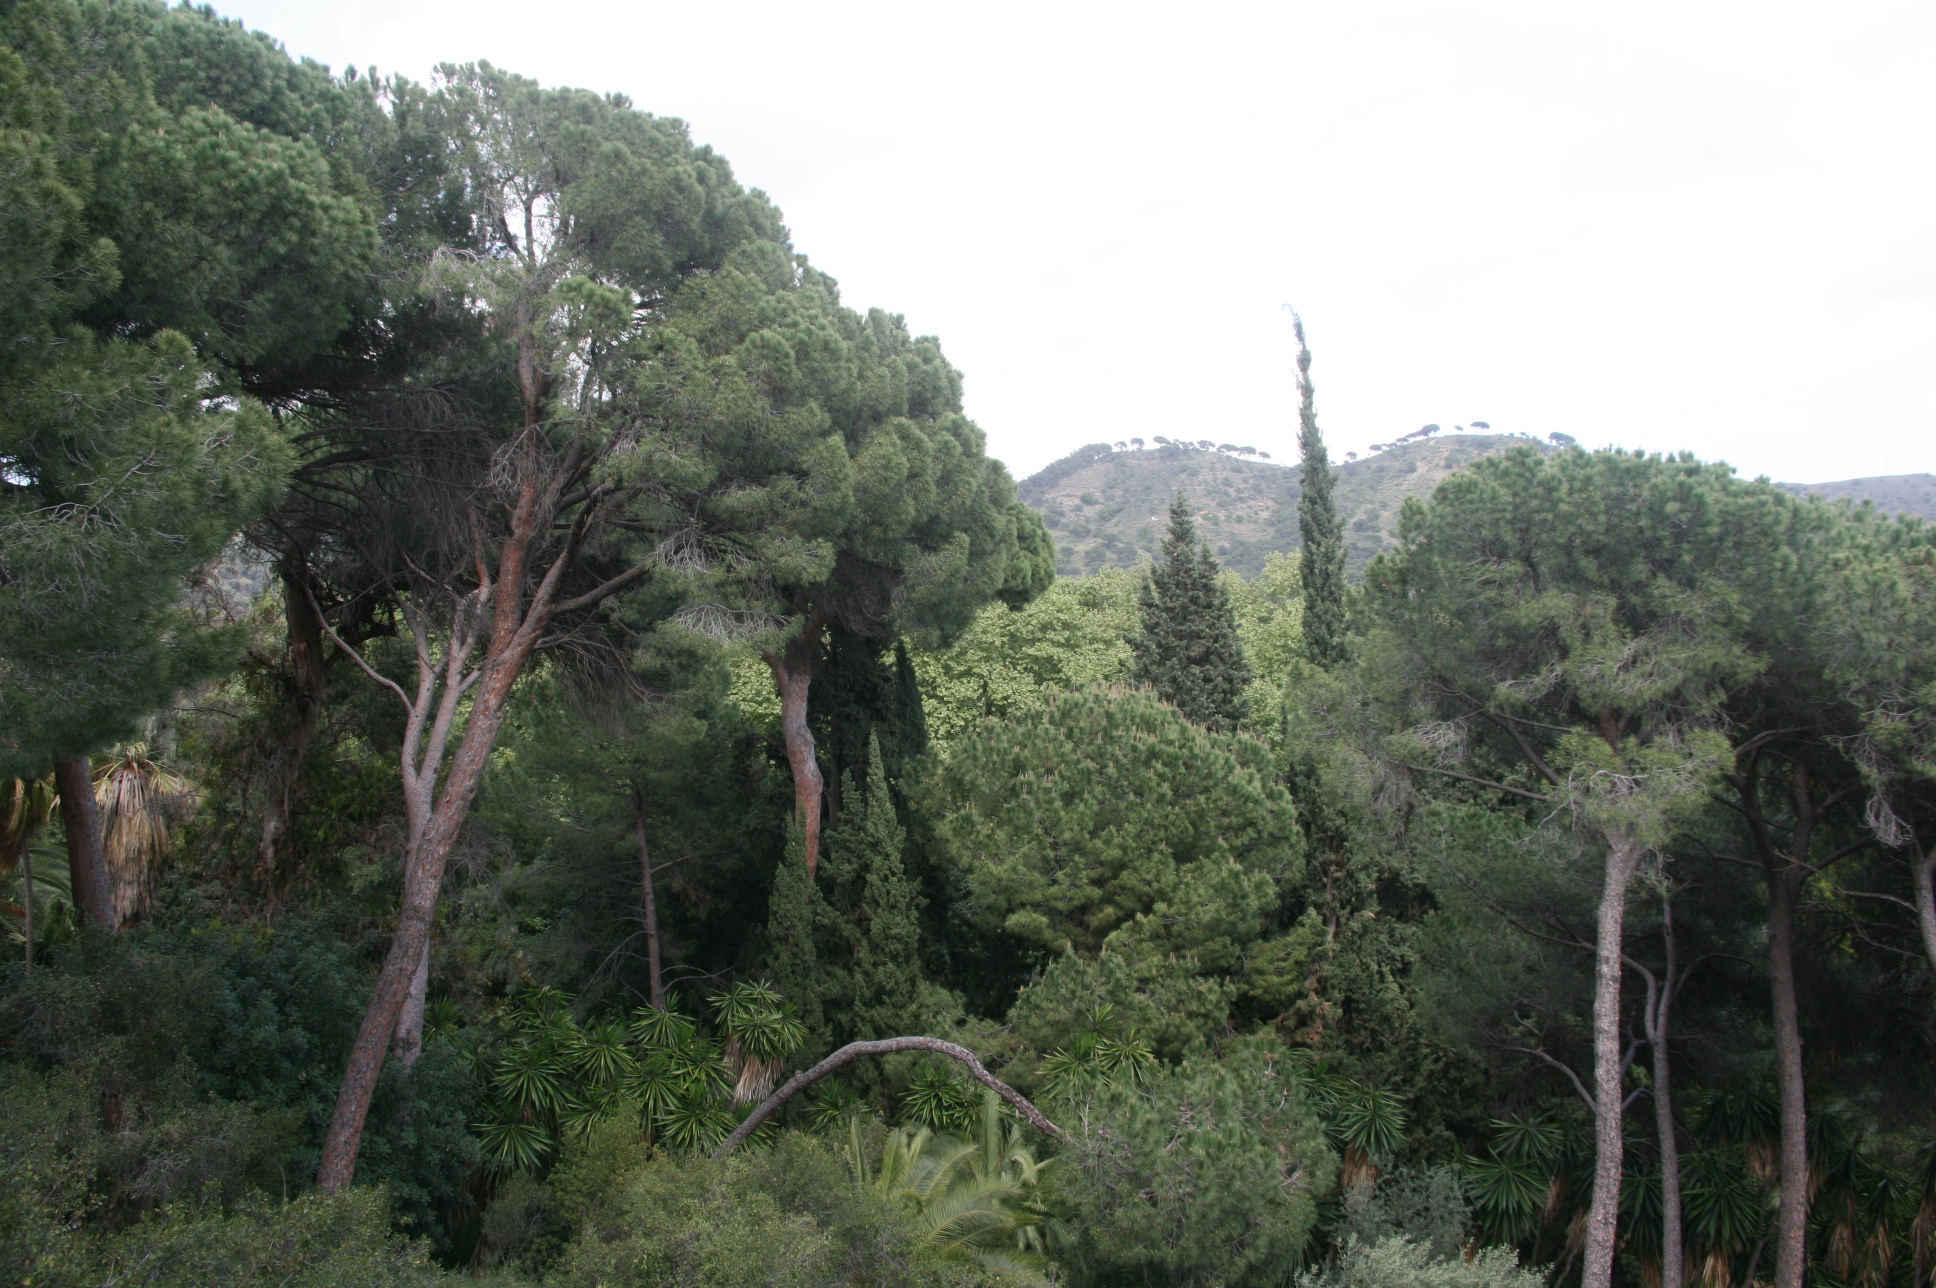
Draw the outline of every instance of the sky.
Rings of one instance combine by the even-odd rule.
[[[965,372],[967,409],[1018,478],[1085,443],[1159,435],[1235,443],[1296,460],[1293,305],[1312,342],[1319,417],[1334,459],[1432,423],[1573,436],[1587,445],[1688,451],[1789,482],[1936,470],[1936,5],[1916,3],[1503,3],[1343,0],[1181,4],[714,0],[228,0],[217,8],[281,39],[292,54],[428,79],[436,63],[486,60],[546,82],[626,94],[640,109],[681,118],[783,209],[797,248],[841,282],[845,303],[900,313]]]

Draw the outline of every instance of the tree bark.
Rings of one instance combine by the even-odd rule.
[[[642,913],[647,949],[650,1006],[656,1010],[664,1010],[664,997],[661,966],[661,952],[657,914],[654,874],[646,835],[643,798],[635,795],[635,823],[640,856],[642,884]]]
[[[275,871],[286,848],[300,783],[301,766],[319,721],[324,691],[323,633],[301,551],[288,550],[280,561],[290,665],[290,683],[294,720],[272,759],[262,830],[258,845],[257,871],[265,880]]]
[[[796,811],[804,829],[806,863],[810,879],[816,873],[824,782],[818,763],[815,744],[808,720],[809,689],[825,623],[824,615],[817,608],[806,615],[799,634],[779,651],[763,654],[774,676],[781,701],[783,740],[795,787]]]
[[[24,829],[19,848],[19,862],[23,875],[24,970],[31,977],[34,967],[34,881],[31,854],[28,836]]]
[[[790,1098],[833,1071],[860,1057],[918,1050],[949,1056],[963,1064],[970,1076],[1003,1097],[1032,1125],[1066,1144],[1068,1134],[1046,1118],[1030,1100],[989,1073],[972,1052],[954,1043],[923,1036],[908,1036],[849,1043],[808,1069],[796,1074],[764,1101],[733,1131],[711,1156],[714,1161],[725,1159]]]
[[[427,937],[401,1008],[392,1040],[392,1054],[407,1072],[421,1055],[430,958],[430,945]]]
[[[1665,966],[1649,1016],[1648,1036],[1653,1055],[1653,1093],[1661,1167],[1662,1207],[1662,1288],[1684,1288],[1682,1202],[1677,1134],[1672,1110],[1669,1043],[1672,1005],[1679,982],[1676,941],[1672,917],[1672,896],[1663,893],[1662,905]]]
[[[1593,1039],[1594,1057],[1595,1173],[1586,1231],[1582,1288],[1610,1288],[1613,1271],[1624,1148],[1622,1128],[1624,1071],[1621,1047],[1621,990],[1624,961],[1624,914],[1628,888],[1643,849],[1630,833],[1610,829],[1602,895],[1598,912]]]
[[[1794,866],[1769,873],[1769,953],[1778,1096],[1780,1111],[1780,1171],[1776,1248],[1775,1288],[1802,1288],[1806,1265],[1806,1236],[1810,1195],[1803,1060],[1794,972],[1794,920],[1802,870]]]
[[[112,930],[118,928],[114,917],[109,880],[103,852],[101,822],[93,788],[90,758],[84,756],[57,760],[54,767],[70,863],[72,887],[77,907],[87,924]]]
[[[1919,925],[1932,971],[1936,971],[1936,850],[1926,849],[1918,839],[1912,867],[1912,873]]]

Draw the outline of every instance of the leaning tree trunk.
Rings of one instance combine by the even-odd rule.
[[[57,760],[54,768],[69,856],[72,888],[76,904],[87,924],[112,930],[117,929],[104,853],[100,814],[94,794],[90,759],[84,756]]]
[[[392,1038],[391,1054],[406,1071],[412,1068],[421,1054],[430,958],[430,944],[427,936],[403,1002]]]
[[[1597,931],[1593,1043],[1594,1059],[1595,1173],[1586,1231],[1582,1288],[1609,1288],[1613,1271],[1624,1148],[1622,1128],[1624,1071],[1621,1048],[1621,997],[1625,903],[1628,889],[1643,850],[1637,839],[1626,831],[1610,831]]]
[[[826,618],[818,609],[805,615],[800,632],[780,650],[762,655],[773,673],[781,701],[783,740],[795,788],[796,813],[802,823],[809,878],[816,874],[824,783],[808,718],[809,691]]]

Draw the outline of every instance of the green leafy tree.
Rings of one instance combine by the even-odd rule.
[[[1426,505],[1407,503],[1400,551],[1373,564],[1367,590],[1384,625],[1385,689],[1404,704],[1392,759],[1410,773],[1478,786],[1561,811],[1603,855],[1595,932],[1592,1099],[1596,1121],[1596,1167],[1583,1270],[1586,1288],[1605,1288],[1612,1274],[1623,1147],[1622,983],[1627,891],[1644,855],[1666,845],[1707,800],[1735,759],[1723,728],[1725,708],[1768,664],[1755,647],[1785,596],[1795,502],[1770,486],[1737,481],[1727,467],[1639,454],[1518,449],[1452,476]]]
[[[1191,724],[1148,692],[1116,690],[1051,696],[1004,726],[991,724],[960,740],[932,780],[930,800],[941,838],[965,870],[979,916],[1027,942],[1053,952],[1095,953],[1108,946],[1144,945],[1157,954],[1188,954],[1206,970],[1229,970],[1243,947],[1257,938],[1282,886],[1300,876],[1302,849],[1294,807],[1272,777],[1268,748],[1248,737],[1217,734]]]
[[[867,788],[861,811],[850,811],[835,842],[842,864],[861,888],[860,917],[854,928],[853,963],[850,976],[852,996],[852,1033],[855,1040],[890,1037],[917,1031],[919,1019],[917,1003],[921,983],[919,899],[904,867],[905,832],[898,823],[877,740],[870,748]]]
[[[957,637],[992,599],[1018,606],[1037,596],[1053,577],[1053,549],[1038,517],[1018,502],[1005,468],[985,455],[983,434],[960,411],[960,379],[932,337],[911,337],[901,317],[874,310],[864,316],[841,305],[835,281],[773,243],[744,247],[719,272],[684,289],[633,384],[640,414],[667,424],[667,501],[679,514],[678,557],[699,583],[682,621],[707,633],[748,641],[769,668],[780,698],[782,739],[793,778],[809,870],[818,869],[824,779],[809,721],[809,697],[830,625],[882,644],[901,635],[937,644]]]
[[[1162,563],[1155,565],[1139,595],[1141,630],[1129,641],[1134,656],[1133,681],[1153,690],[1192,721],[1219,732],[1234,733],[1245,715],[1244,693],[1252,674],[1243,654],[1229,596],[1206,545],[1199,543],[1187,503],[1180,492],[1172,501]]]
[[[1346,621],[1344,573],[1345,541],[1333,494],[1336,480],[1316,418],[1313,385],[1309,374],[1311,358],[1301,319],[1293,312],[1293,323],[1298,344],[1299,442],[1302,460],[1299,503],[1300,553],[1299,571],[1304,593],[1306,646],[1310,659],[1321,667],[1332,667],[1344,660]]]

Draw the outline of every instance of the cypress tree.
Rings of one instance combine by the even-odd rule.
[[[785,1001],[791,1002],[812,1040],[825,1039],[822,1002],[823,978],[816,943],[816,930],[824,916],[824,902],[806,865],[804,832],[798,818],[789,820],[784,854],[775,875],[770,895],[767,929],[767,973]]]
[[[845,866],[859,878],[862,888],[852,973],[854,1039],[868,1039],[915,1032],[920,975],[919,899],[902,863],[905,840],[888,787],[878,739],[870,742],[864,807],[850,812],[840,840]]]
[[[1335,478],[1316,419],[1313,386],[1309,373],[1311,357],[1300,317],[1292,313],[1298,347],[1298,388],[1300,400],[1300,446],[1302,461],[1299,518],[1301,541],[1300,573],[1304,596],[1303,627],[1308,655],[1313,662],[1328,668],[1344,660],[1345,616],[1344,593],[1344,540],[1333,497]]]
[[[1139,594],[1142,630],[1129,640],[1134,656],[1133,679],[1176,707],[1189,721],[1218,732],[1235,732],[1245,711],[1245,687],[1252,676],[1241,650],[1233,607],[1206,546],[1198,542],[1186,501],[1180,491],[1171,505],[1163,561],[1154,568]]]

